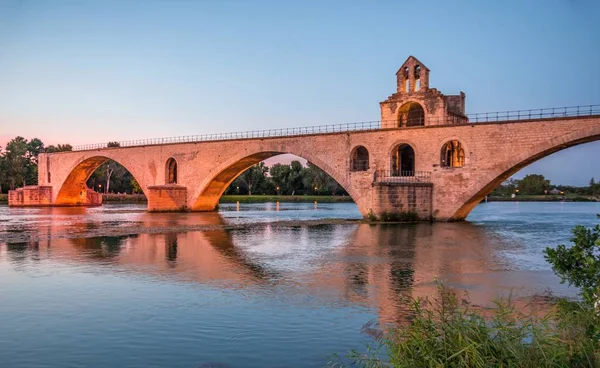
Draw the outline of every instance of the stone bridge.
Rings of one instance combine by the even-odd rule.
[[[136,179],[147,197],[149,211],[214,211],[220,197],[232,181],[247,168],[270,157],[286,153],[297,155],[316,165],[333,177],[350,195],[363,215],[406,212],[416,212],[420,217],[438,220],[462,220],[487,195],[502,182],[528,164],[565,148],[600,139],[600,106],[590,106],[583,108],[534,110],[466,116],[464,111],[465,93],[447,97],[429,86],[429,70],[414,57],[409,57],[397,73],[397,92],[380,104],[382,116],[381,122],[310,128],[252,133],[242,133],[211,137],[186,137],[174,142],[159,140],[125,142],[119,147],[83,147],[75,151],[41,154],[39,158],[38,186],[21,188],[9,194],[9,206],[80,206],[101,204],[101,196],[86,187],[87,178],[104,162],[111,159],[124,166]]]

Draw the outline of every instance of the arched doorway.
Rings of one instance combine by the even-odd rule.
[[[419,103],[413,102],[408,102],[400,107],[398,114],[398,127],[402,127],[421,126],[425,125],[425,115],[423,107]]]
[[[367,149],[363,146],[358,146],[352,151],[351,158],[350,170],[354,172],[361,171],[367,171],[369,168],[369,154]]]
[[[170,157],[167,161],[166,168],[166,184],[176,184],[177,182],[177,163],[175,159]]]
[[[408,144],[400,144],[392,151],[391,166],[392,176],[414,176],[415,168],[415,153],[413,148]]]

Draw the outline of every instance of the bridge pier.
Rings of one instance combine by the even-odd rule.
[[[432,208],[433,206],[433,183],[423,183],[379,182],[373,184],[372,193],[373,199],[372,214],[381,219],[391,218],[402,219],[403,216],[411,215],[416,216],[422,220],[432,220],[433,216]]]
[[[187,188],[184,186],[173,184],[166,185],[148,186],[146,192],[148,203],[148,212],[180,212],[188,210],[187,203]]]
[[[71,193],[71,196],[63,198],[63,202],[53,202],[53,186],[26,186],[24,187],[9,191],[9,198],[8,203],[9,207],[37,207],[60,206],[98,206],[102,205],[102,194],[96,192],[88,188],[83,188],[76,193]]]

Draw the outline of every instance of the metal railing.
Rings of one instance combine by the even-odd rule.
[[[553,108],[534,109],[526,110],[520,110],[497,112],[478,113],[468,114],[469,119],[469,123],[486,122],[499,122],[506,121],[529,120],[555,118],[576,117],[591,116],[600,115],[600,105],[586,105],[582,106],[577,106]]]
[[[425,171],[409,171],[387,170],[375,170],[373,183],[431,183],[431,172]]]
[[[403,129],[395,119],[388,121],[370,121],[350,123],[288,128],[248,131],[244,132],[220,133],[184,136],[134,140],[116,142],[112,142],[110,147],[125,147],[155,145],[179,143],[187,143],[228,140],[286,137],[345,132],[387,129]],[[419,126],[432,126],[511,121],[560,118],[571,117],[600,116],[600,105],[579,106],[509,111],[467,114],[467,117],[453,114],[443,117],[426,117]],[[99,143],[74,146],[72,150],[78,151],[109,148],[109,143]],[[408,128],[414,127],[412,123]]]

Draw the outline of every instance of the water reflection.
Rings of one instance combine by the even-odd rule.
[[[500,293],[520,285],[521,281],[534,289],[538,286],[532,273],[528,275],[529,279],[508,282],[501,276],[509,272],[502,268],[502,260],[498,259],[496,250],[503,248],[502,239],[491,237],[485,227],[468,223],[451,223],[400,225],[343,224],[310,226],[267,224],[238,229],[227,229],[225,220],[216,213],[204,217],[204,223],[214,225],[214,230],[81,238],[54,238],[26,243],[9,243],[3,256],[15,269],[44,260],[52,262],[83,263],[95,271],[99,267],[111,267],[103,272],[140,273],[157,278],[216,285],[220,287],[247,288],[258,293],[273,291],[268,288],[278,284],[278,292],[302,293],[340,303],[355,303],[376,309],[381,323],[398,322],[406,316],[407,298],[428,296],[434,292],[436,279],[444,280],[457,287],[469,291],[476,302],[487,303]],[[69,228],[75,232],[86,232],[104,225],[87,222],[73,222]],[[166,220],[175,228],[182,225],[181,219],[161,217],[148,220],[144,227]],[[41,230],[60,235],[66,225],[59,220],[56,226],[41,226]]]

